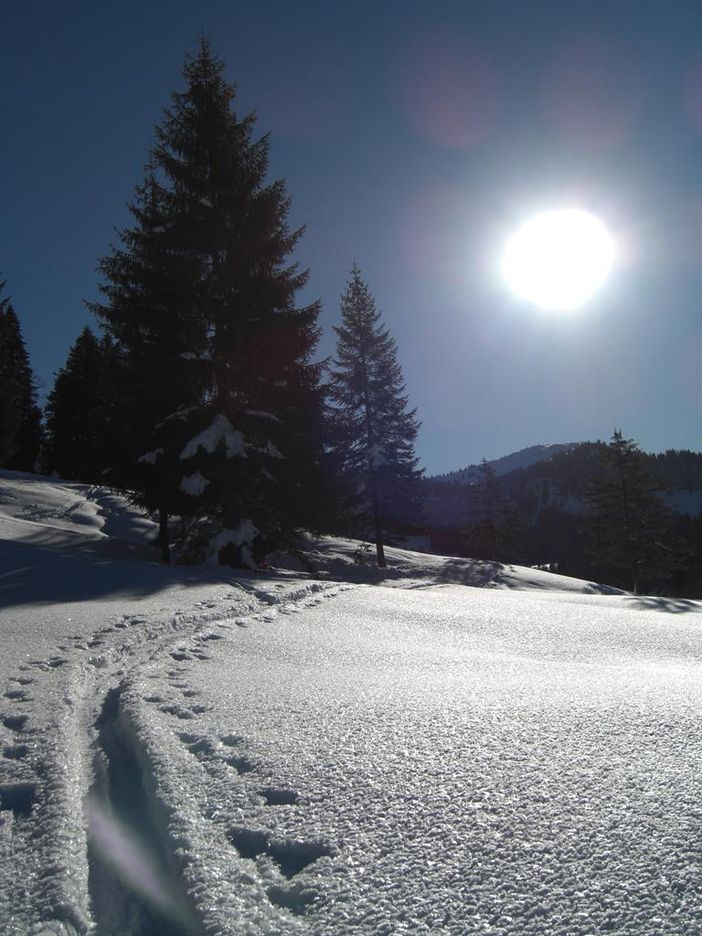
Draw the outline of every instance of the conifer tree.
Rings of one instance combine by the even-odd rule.
[[[488,560],[513,561],[515,551],[517,544],[519,523],[516,510],[501,490],[494,466],[483,457],[478,470],[478,480],[467,488],[466,511],[468,526],[465,536],[467,552],[473,557]]]
[[[331,367],[329,387],[333,433],[332,446],[337,462],[352,494],[350,503],[360,521],[372,523],[378,566],[385,567],[384,540],[388,526],[416,515],[421,473],[415,453],[415,442],[420,425],[415,410],[408,410],[408,399],[397,355],[396,343],[384,326],[374,300],[355,263],[346,290],[341,299],[341,325],[336,328],[336,356]]]
[[[117,400],[113,379],[115,354],[109,339],[99,340],[86,325],[69,352],[66,364],[58,372],[46,406],[46,426],[47,430],[44,461],[48,470],[58,472],[63,478],[92,483],[115,482],[112,470],[119,451],[126,440],[126,431],[119,439],[114,434],[119,431],[114,417]]]
[[[593,565],[603,571],[613,583],[637,592],[642,588],[664,587],[681,560],[679,548],[673,536],[671,512],[659,496],[656,483],[648,469],[644,455],[633,440],[624,439],[621,430],[615,430],[610,442],[603,450],[600,476],[591,482],[587,497],[587,529],[589,537],[589,551]]]
[[[0,466],[25,471],[35,471],[42,438],[41,421],[41,412],[37,404],[35,384],[18,318],[8,297],[1,297],[6,282],[0,281]]]
[[[125,355],[135,402],[137,424],[150,431],[150,443],[137,431],[143,452],[135,459],[135,487],[148,507],[195,517],[215,517],[221,530],[216,544],[221,561],[251,563],[251,540],[279,542],[304,523],[319,469],[320,367],[311,362],[318,338],[318,303],[297,309],[294,298],[308,277],[287,261],[303,231],[287,228],[288,199],[283,181],[267,183],[269,138],[253,139],[255,115],[238,117],[232,107],[236,90],[224,80],[223,67],[203,38],[197,55],[188,58],[184,70],[186,89],[175,94],[159,128],[147,178],[132,208],[137,224],[121,235],[121,246],[102,262],[107,302],[95,310]],[[146,409],[138,402],[147,396]]]

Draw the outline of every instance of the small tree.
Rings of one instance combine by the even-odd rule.
[[[86,325],[69,352],[66,363],[58,372],[46,406],[46,441],[43,459],[48,470],[58,472],[63,478],[96,483],[115,480],[113,470],[116,459],[129,434],[128,428],[121,432],[114,419],[117,402],[117,390],[113,381],[116,364],[116,356],[109,339],[99,340]]]
[[[35,470],[42,438],[41,421],[41,412],[37,404],[35,384],[19,321],[8,297],[0,299],[0,467],[29,471]],[[0,294],[5,286],[3,280],[0,284]]]
[[[355,263],[346,290],[341,299],[341,325],[334,329],[337,338],[335,358],[331,367],[329,389],[331,402],[332,444],[337,463],[351,493],[349,502],[357,517],[373,526],[378,566],[385,567],[384,532],[389,525],[416,516],[421,474],[415,454],[415,441],[420,426],[415,411],[409,409],[395,341],[384,326],[374,300]]]
[[[468,487],[466,502],[466,513],[468,524],[465,536],[467,550],[471,556],[482,559],[508,561],[514,560],[519,523],[516,510],[501,490],[494,466],[483,457],[478,470],[478,479]]]
[[[664,587],[681,561],[681,556],[672,532],[672,514],[658,494],[657,485],[647,467],[644,456],[635,441],[624,439],[621,430],[615,430],[609,444],[603,450],[600,476],[592,481],[588,489],[586,523],[589,540],[589,552],[593,566],[602,570],[613,582],[637,592],[640,588]]]

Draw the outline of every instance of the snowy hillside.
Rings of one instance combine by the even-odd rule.
[[[296,556],[273,556],[273,569],[262,574],[159,565],[149,544],[154,526],[106,490],[0,471],[0,933],[15,936],[182,936],[209,934],[500,934],[691,934],[702,929],[702,864],[698,848],[702,755],[697,741],[702,704],[702,604],[628,595],[590,583],[515,567],[390,549],[386,574],[367,566],[358,543],[346,540],[312,541]]]

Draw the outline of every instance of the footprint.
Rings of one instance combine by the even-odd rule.
[[[200,694],[198,690],[192,689],[186,689],[181,693],[185,698],[189,698],[194,697]]]
[[[23,676],[17,677],[10,681],[15,682],[23,686],[32,684],[34,682],[34,678],[29,676]]]
[[[243,737],[233,734],[228,734],[219,737],[222,744],[229,747],[235,747],[239,745],[244,741]]]
[[[174,716],[182,720],[188,720],[196,717],[190,709],[173,704],[174,705],[167,705],[161,706],[160,711]]]
[[[6,729],[18,732],[23,731],[28,717],[27,715],[6,715],[2,717],[2,723]]]
[[[17,815],[26,816],[31,814],[36,799],[37,789],[35,784],[26,782],[18,783],[4,784],[0,785],[0,811],[11,811]]]
[[[149,695],[144,697],[144,701],[151,703],[158,704],[164,702],[163,697],[156,695]]]
[[[272,904],[291,911],[294,915],[303,915],[315,898],[315,894],[309,889],[304,888],[298,884],[294,884],[288,887],[284,887],[277,885],[271,886],[267,891],[268,897]]]
[[[234,827],[227,835],[241,857],[253,859],[262,854],[268,855],[278,866],[283,875],[289,879],[295,876],[319,858],[332,855],[331,849],[320,843],[306,842],[290,839],[273,839],[265,832],[248,829],[244,827]]]
[[[212,754],[214,751],[214,747],[211,741],[205,737],[201,737],[187,733],[182,733],[178,735],[190,752],[196,755],[201,754]]]
[[[223,758],[224,763],[231,767],[240,774],[251,772],[254,770],[254,765],[245,757],[242,756],[238,757],[232,756]]]
[[[3,755],[5,758],[18,760],[26,757],[30,749],[28,745],[24,744],[18,744],[14,745],[8,746],[3,749]]]
[[[331,856],[332,852],[328,847],[320,843],[308,843],[289,839],[273,840],[269,846],[269,853],[273,859],[279,866],[283,874],[289,879],[301,872],[302,870],[322,857]]]
[[[31,698],[24,689],[9,689],[4,692],[4,697],[14,702],[21,702],[30,701]]]
[[[267,805],[271,806],[284,805],[296,805],[299,800],[299,795],[296,790],[270,787],[259,790],[259,794],[265,799]]]

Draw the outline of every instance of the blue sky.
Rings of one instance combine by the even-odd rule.
[[[292,201],[291,222],[308,226],[296,258],[312,272],[305,297],[323,300],[321,355],[331,353],[341,291],[356,259],[398,344],[410,398],[423,423],[417,451],[431,474],[542,442],[608,438],[616,425],[650,451],[674,447],[700,449],[702,414],[702,4],[695,2],[542,2],[538,0],[334,2],[154,2],[105,4],[4,1],[1,18],[0,115],[3,139],[0,184],[0,270],[19,316],[35,370],[47,393],[79,330],[93,319],[82,303],[97,296],[96,264],[129,218],[127,207],[170,92],[182,86],[181,65],[204,28],[237,87],[239,112],[257,111],[259,131],[271,133],[271,177],[285,177]],[[590,305],[568,317],[542,313],[512,299],[496,274],[500,250],[511,229],[533,211],[574,204],[600,214],[619,243],[620,259],[608,284]]]

